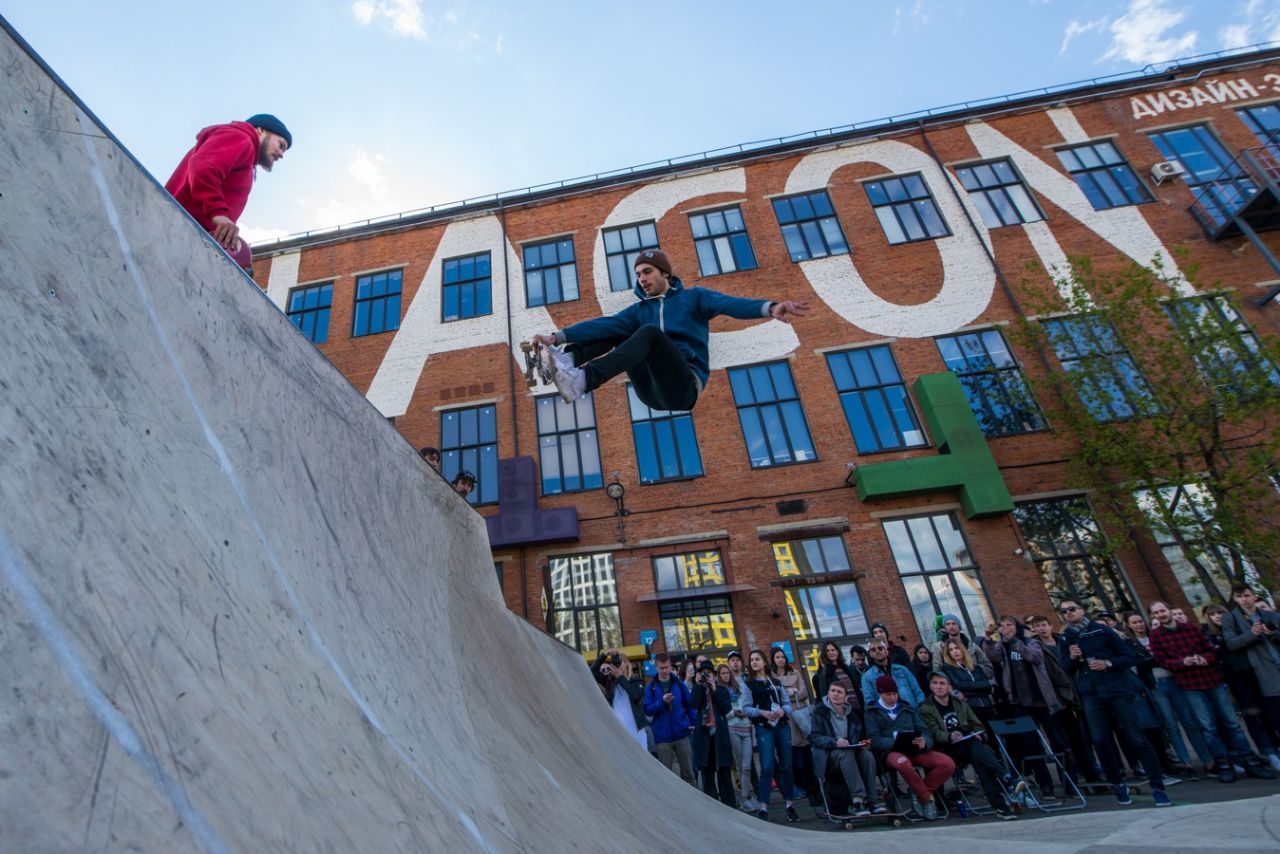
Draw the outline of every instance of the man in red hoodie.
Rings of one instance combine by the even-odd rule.
[[[256,176],[256,167],[260,166],[269,172],[292,146],[292,136],[284,124],[272,114],[258,114],[244,121],[206,127],[198,133],[196,145],[186,154],[165,185],[166,190],[229,252],[242,267],[248,269],[252,261],[248,245],[239,238],[238,219],[245,207]]]

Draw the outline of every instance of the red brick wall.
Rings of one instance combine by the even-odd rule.
[[[863,505],[844,483],[846,464],[933,454],[932,449],[858,457],[822,355],[814,350],[881,339],[835,314],[815,295],[799,266],[789,261],[768,197],[784,192],[787,178],[803,153],[747,161],[743,211],[759,268],[706,280],[706,286],[746,297],[810,300],[814,313],[794,324],[801,345],[789,358],[819,457],[817,462],[753,471],[749,467],[727,378],[716,371],[694,414],[706,477],[677,483],[640,486],[623,385],[611,381],[594,394],[605,481],[616,471],[627,488],[626,542],[723,529],[729,536],[701,546],[721,548],[733,582],[756,588],[733,597],[740,644],[762,646],[791,635],[769,545],[757,538],[756,527],[805,518],[848,517],[851,528],[844,534],[869,620],[887,622],[914,642],[912,619],[878,517],[888,510],[950,505],[955,499],[944,494]],[[1209,120],[1226,146],[1234,152],[1257,143],[1232,110],[1240,103],[1198,106],[1154,119],[1133,120],[1127,94],[1072,104],[1072,112],[1091,138],[1111,136],[1156,198],[1136,209],[1167,246],[1188,248],[1203,287],[1216,282],[1239,290],[1248,320],[1263,333],[1276,331],[1276,304],[1260,311],[1246,303],[1273,274],[1256,250],[1239,238],[1210,244],[1188,211],[1192,193],[1179,181],[1156,186],[1147,179],[1152,165],[1163,159],[1143,129]],[[355,272],[404,265],[404,309],[413,299],[447,223],[443,221],[397,232],[302,249],[298,282],[336,279],[329,341],[318,348],[362,391],[367,390],[394,334],[349,339]],[[497,344],[433,355],[426,363],[408,410],[395,425],[415,445],[440,444],[438,407],[496,398],[500,457],[537,454],[534,406],[506,344]],[[828,186],[858,270],[874,292],[898,304],[920,304],[934,297],[943,270],[934,242],[889,246],[859,182],[886,170],[864,162],[839,168]],[[511,245],[573,231],[582,299],[548,308],[558,327],[599,314],[591,279],[591,258],[598,228],[617,203],[637,188],[632,184],[508,210],[506,225]],[[1023,546],[1010,517],[961,521],[990,597],[1000,613],[1046,612],[1049,604],[1032,563],[1014,552]],[[580,514],[582,543],[527,550],[522,592],[519,550],[504,552],[507,604],[541,624],[540,599],[547,557],[618,540],[613,501],[596,491],[539,499],[542,507],[574,505]],[[1071,451],[1053,431],[993,440],[991,446],[1014,497],[1063,489],[1064,459]],[[635,600],[654,589],[649,557],[695,546],[614,549],[626,643],[635,643],[640,629],[659,629],[656,605]],[[674,206],[657,224],[661,244],[687,282],[698,283],[696,256],[685,212],[740,197],[739,193],[700,197]],[[1065,174],[1049,147],[1063,140],[1044,107],[984,119],[992,127]],[[1104,268],[1126,261],[1114,247],[1033,189],[1055,238],[1067,253],[1091,255]],[[1156,566],[1154,576],[1131,545],[1119,557],[1139,597],[1182,599],[1175,580],[1148,539],[1145,556]],[[1024,229],[1014,226],[990,232],[995,259],[1010,281],[1019,283],[1036,254]],[[918,375],[945,369],[931,338],[898,338],[892,349],[908,385]],[[964,123],[929,127],[928,139],[947,164],[980,158]],[[999,286],[975,325],[1012,320],[1016,311]],[[774,503],[801,496],[809,503],[804,517],[779,517]],[[494,304],[504,299],[499,250],[494,246]],[[927,151],[919,131],[898,135],[897,140]],[[257,280],[266,287],[272,258],[256,263]],[[512,277],[511,300],[523,306],[523,282]],[[743,322],[718,319],[712,331],[742,328]],[[1017,353],[1028,371],[1041,371],[1034,355]],[[1262,77],[1271,67],[1224,75]],[[953,234],[969,228],[964,221],[948,221]],[[1280,245],[1274,232],[1263,237],[1276,250]]]

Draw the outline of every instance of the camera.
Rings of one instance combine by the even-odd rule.
[[[616,667],[621,665],[621,655],[616,653],[608,660],[612,665]]]

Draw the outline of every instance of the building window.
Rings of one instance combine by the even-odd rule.
[[[995,228],[1042,220],[1043,215],[1009,159],[995,161],[958,168],[957,174],[978,210],[987,228]]]
[[[1135,608],[1135,600],[1117,565],[1106,554],[1106,539],[1092,515],[1087,500],[1082,496],[1016,503],[1013,515],[1055,610],[1066,596],[1079,600],[1090,614],[1105,611],[1118,615]]]
[[[849,252],[848,246],[826,190],[774,199],[772,203],[791,260],[795,262]]]
[[[502,562],[498,561],[494,563],[495,571],[500,590],[504,589],[504,566]]]
[[[1272,104],[1244,108],[1237,111],[1243,122],[1255,135],[1261,145],[1268,146],[1274,145],[1280,142],[1280,105]]]
[[[443,276],[442,291],[443,301],[442,320],[448,322],[492,314],[491,291],[491,261],[489,251],[474,255],[445,260],[443,266]]]
[[[987,624],[993,621],[994,615],[984,590],[979,570],[973,559],[953,513],[941,513],[884,521],[882,524],[921,637],[932,641],[936,633],[936,615],[950,613],[960,617],[969,637],[981,637]]]
[[[725,661],[728,653],[738,647],[735,625],[730,600],[726,595],[664,603],[659,606],[659,614],[666,651],[670,653],[705,654],[715,662]]]
[[[902,379],[888,345],[827,354],[827,361],[858,451],[864,453],[925,446],[927,442],[910,402]]]
[[[1211,386],[1221,391],[1227,391],[1246,399],[1254,397],[1266,390],[1260,386],[1280,384],[1280,375],[1260,349],[1259,339],[1225,296],[1211,295],[1168,302],[1166,307],[1178,332],[1185,338],[1197,367]]]
[[[632,386],[628,384],[627,388],[637,460],[641,483],[653,483],[702,476],[703,467],[693,422],[690,411],[674,411],[654,410],[639,400]]]
[[[789,366],[785,361],[731,369],[728,373],[751,466],[755,468],[816,460],[816,453]]]
[[[866,182],[864,187],[889,243],[898,244],[946,236],[950,234],[922,177],[919,173]]]
[[[1203,210],[1221,227],[1229,217],[1229,213],[1240,209],[1247,200],[1257,192],[1257,187],[1205,124],[1150,134],[1151,138],[1165,159],[1179,162],[1187,171],[1184,180],[1201,204],[1198,208]]]
[[[554,304],[579,299],[579,290],[573,238],[566,238],[523,246],[523,257],[527,306],[532,307]]]
[[[297,288],[289,292],[287,306],[287,315],[291,322],[296,326],[315,344],[326,343],[332,299],[333,282]]]
[[[460,470],[471,471],[478,478],[475,487],[467,498],[468,502],[474,505],[494,503],[498,498],[496,415],[495,406],[491,404],[471,408],[451,410],[441,413],[441,472],[450,482]]]
[[[1243,554],[1235,553],[1222,539],[1220,531],[1214,521],[1216,503],[1212,494],[1199,482],[1150,489],[1141,489],[1134,492],[1135,501],[1145,517],[1155,538],[1189,602],[1198,611],[1205,605],[1213,603],[1230,603],[1230,589],[1236,578],[1233,568],[1238,557],[1244,581],[1260,589],[1256,567]]]
[[[816,673],[819,663],[820,641],[834,640],[843,651],[857,638],[869,634],[868,625],[856,584],[852,580],[831,584],[823,582],[828,575],[853,570],[841,537],[834,536],[773,543],[772,548],[776,568],[781,579],[804,579],[805,584],[785,587],[784,591],[793,634],[803,662],[811,677]]]
[[[683,590],[725,585],[726,581],[721,555],[718,550],[703,551],[660,556],[652,559],[656,590],[661,592]]]
[[[617,292],[631,290],[636,280],[634,272],[635,261],[639,254],[646,249],[659,249],[659,244],[654,221],[638,224],[602,230],[611,291]]]
[[[987,330],[936,338],[937,344],[947,367],[957,374],[981,429],[987,437],[999,437],[1046,429],[1046,423],[1022,375],[1020,366],[1011,354],[999,330]]]
[[[756,260],[740,210],[737,206],[721,210],[690,214],[689,219],[702,277],[757,268]]]
[[[543,494],[547,495],[600,488],[603,484],[593,400],[593,395],[588,393],[571,403],[565,403],[557,394],[537,398],[536,405]]]
[[[1151,389],[1130,354],[1117,337],[1110,323],[1099,316],[1083,315],[1043,321],[1048,338],[1063,368],[1075,377],[1075,387],[1086,407],[1096,420],[1102,422],[1156,413],[1159,407]]]
[[[1058,150],[1057,155],[1095,210],[1105,210],[1122,206],[1141,204],[1154,200],[1152,195],[1114,144],[1107,140]]]
[[[356,297],[352,337],[357,337],[398,330],[400,320],[402,271],[396,270],[358,277],[356,283]]]
[[[549,615],[552,632],[557,639],[583,653],[624,646],[613,559],[610,553],[550,558],[548,569],[551,610]]]

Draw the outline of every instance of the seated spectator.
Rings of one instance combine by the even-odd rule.
[[[889,658],[890,654],[888,643],[881,639],[874,639],[868,645],[868,652],[871,659],[870,663],[862,675],[861,684],[864,711],[877,701],[876,681],[880,676],[889,675],[900,686],[904,701],[916,708],[924,701],[924,695],[908,667],[890,662]]]
[[[848,692],[843,682],[833,680],[829,684],[826,697],[815,707],[809,741],[813,749],[814,774],[820,780],[826,780],[829,772],[836,771],[841,775],[851,798],[850,811],[855,816],[887,813],[887,807],[879,796],[875,759],[863,735],[863,728],[852,706],[847,703]]]
[[[953,688],[945,673],[935,672],[930,675],[930,694],[921,708],[921,716],[937,749],[951,757],[957,767],[969,764],[973,765],[985,797],[997,816],[1004,821],[1016,818],[1008,802],[1000,781],[1006,771],[996,755],[985,742],[987,735],[983,724],[963,700],[953,696]]]
[[[732,698],[730,688],[732,673],[727,665],[716,666],[708,660],[704,660],[697,673],[693,695],[693,702],[698,724],[695,728],[691,745],[694,765],[703,774],[703,792],[733,808],[737,806],[732,777],[733,753],[728,726],[728,717],[732,709]]]
[[[933,749],[932,737],[919,711],[899,698],[899,686],[891,676],[880,675],[875,681],[876,701],[865,708],[865,732],[872,748],[887,768],[893,770],[911,790],[916,811],[927,820],[935,820],[939,817],[934,795],[954,773],[956,766],[950,757]],[[914,734],[906,745],[898,743],[900,735]],[[922,780],[915,766],[926,768],[926,775]]]
[[[610,649],[601,653],[590,669],[618,720],[642,748],[648,749],[645,731],[648,721],[643,708],[644,683],[642,678],[635,678],[631,662],[618,649]]]
[[[672,768],[673,762],[678,763],[679,776],[691,785],[696,784],[689,737],[696,721],[693,712],[691,694],[683,682],[674,675],[669,654],[662,652],[653,656],[658,675],[646,686],[644,693],[644,711],[651,720],[656,753],[663,767]]]
[[[779,792],[783,794],[787,820],[794,823],[800,820],[794,806],[795,797],[792,773],[792,754],[790,738],[789,717],[792,711],[787,693],[780,682],[769,674],[766,657],[761,650],[751,650],[748,659],[749,678],[747,684],[752,696],[751,703],[745,709],[748,716],[753,719],[760,765],[757,795],[759,806],[756,813],[758,817],[767,821],[772,785],[776,777]]]

